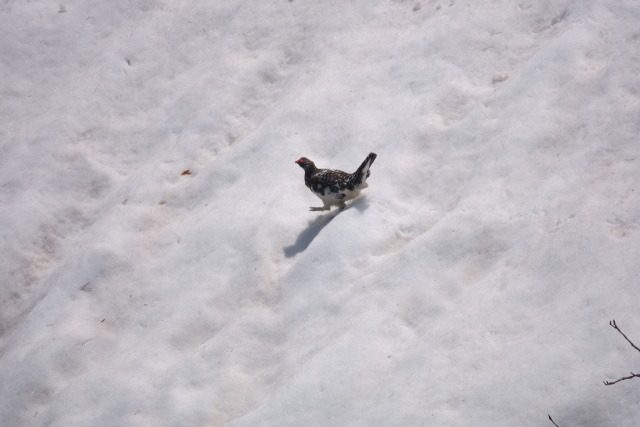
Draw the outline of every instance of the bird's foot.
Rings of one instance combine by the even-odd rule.
[[[321,207],[310,207],[309,210],[312,211],[323,211],[330,210],[330,207],[328,206],[325,206]]]

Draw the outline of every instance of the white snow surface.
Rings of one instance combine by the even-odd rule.
[[[640,380],[632,379],[607,387],[602,382],[640,371],[640,355],[608,324],[613,318],[630,339],[640,345],[640,4],[635,0],[506,0],[467,2],[458,0],[250,1],[69,0],[65,2],[10,0],[0,3],[0,418],[4,426],[552,426],[548,414],[561,426],[637,426],[640,415]],[[366,191],[343,212],[308,212],[319,201],[303,184],[303,171],[293,162],[304,155],[323,167],[354,171],[370,151],[378,153]]]

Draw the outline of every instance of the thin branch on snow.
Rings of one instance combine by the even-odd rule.
[[[552,419],[550,415],[548,415],[550,421],[557,427],[559,427],[558,424],[557,425],[553,419]]]
[[[620,333],[631,346],[635,349],[640,352],[640,348],[639,348],[623,333],[617,325],[614,319],[613,321],[610,321],[610,325]]]
[[[637,347],[620,329],[616,324],[615,320],[610,321],[610,325],[621,334],[630,345],[635,349],[640,352],[640,348]],[[630,372],[631,375],[626,377],[622,377],[616,380],[612,381],[603,381],[604,385],[610,385],[615,384],[624,380],[631,379],[635,377],[639,377],[640,379],[640,374],[635,374],[632,372]]]
[[[636,377],[640,377],[640,375],[639,374],[635,374],[631,372],[631,375],[626,377],[623,377],[613,381],[604,381],[602,382],[606,385],[611,385],[617,383],[621,381],[630,379]]]

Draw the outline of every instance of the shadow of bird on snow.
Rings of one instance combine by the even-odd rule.
[[[338,210],[316,217],[314,220],[310,221],[306,228],[301,232],[296,240],[296,242],[289,246],[284,247],[283,251],[286,257],[290,258],[304,251],[319,234],[325,226],[326,226],[336,217],[341,213],[352,208],[354,208],[360,212],[364,212],[368,207],[368,203],[365,197],[361,197],[349,204],[349,206],[342,210]]]

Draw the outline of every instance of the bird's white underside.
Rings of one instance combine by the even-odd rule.
[[[314,194],[322,200],[324,205],[323,207],[312,207],[309,209],[313,211],[318,210],[329,210],[331,206],[336,205],[343,209],[346,201],[350,200],[356,197],[360,194],[360,189],[352,190],[346,190],[339,193],[328,192],[325,196],[314,192]],[[342,198],[338,198],[342,194],[346,196]],[[366,184],[360,187],[361,188],[365,188]]]

